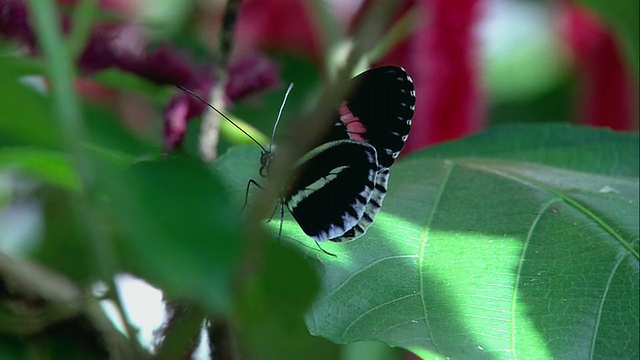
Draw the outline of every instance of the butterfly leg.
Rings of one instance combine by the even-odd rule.
[[[282,233],[284,216],[284,206],[281,202],[280,205],[280,220],[278,237],[278,241],[280,241]],[[275,210],[274,208],[274,212],[275,214]],[[273,213],[272,216],[273,218]]]
[[[265,189],[253,179],[250,179],[247,183],[245,194],[245,198],[244,203],[240,211],[239,215],[243,213],[248,203],[248,196],[251,185],[253,185],[263,190]]]
[[[326,254],[335,257],[337,257],[337,255],[329,252],[322,248],[322,247],[319,242],[314,239],[314,241],[319,249]]]
[[[278,237],[278,241],[280,241],[282,234],[283,225],[284,217],[284,204],[280,203],[280,221]],[[338,256],[334,254],[329,252],[322,248],[322,247],[319,242],[314,239],[314,241],[319,249],[326,254],[334,257]]]
[[[270,216],[267,220],[267,222],[270,222],[273,218],[277,209],[278,209],[278,206],[282,207],[282,204],[278,202],[274,207],[272,212]]]

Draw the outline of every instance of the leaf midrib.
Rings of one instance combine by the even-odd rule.
[[[539,215],[535,217],[533,222],[530,227],[527,236],[523,245],[515,276],[515,280],[511,303],[511,329],[510,333],[511,343],[511,350],[512,358],[517,359],[516,344],[516,331],[515,327],[516,321],[516,315],[517,295],[519,290],[522,271],[525,260],[527,249],[528,251],[528,246],[536,228],[543,214],[553,205],[562,200],[562,199],[556,197],[551,199],[542,205],[538,211]]]

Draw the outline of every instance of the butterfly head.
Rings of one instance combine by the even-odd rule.
[[[271,146],[269,151],[264,151],[261,153],[260,162],[260,166],[259,173],[261,177],[265,178],[268,176],[268,172],[271,160],[273,159],[275,155],[274,154],[271,150]]]

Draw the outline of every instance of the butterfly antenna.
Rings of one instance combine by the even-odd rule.
[[[194,92],[180,85],[176,85],[179,89],[191,95],[206,105],[232,124],[234,126],[243,133],[261,148],[263,152],[267,152],[265,148],[254,138],[247,132],[238,125],[228,117],[197,94]]]
[[[281,117],[282,112],[288,97],[294,85],[294,83],[290,83],[290,84],[285,94],[283,101],[279,110],[277,118],[272,132],[271,141],[269,147],[269,153],[271,152],[274,141],[276,130]]]

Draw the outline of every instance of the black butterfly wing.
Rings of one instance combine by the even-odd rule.
[[[354,229],[364,217],[372,216],[366,212],[376,191],[379,172],[376,151],[374,147],[366,143],[350,140],[341,140],[327,143],[315,148],[304,156],[297,164],[285,193],[281,200],[287,207],[304,232],[317,241],[344,241],[353,239],[362,230]]]
[[[360,219],[357,224],[347,231],[340,237],[328,239],[333,242],[346,242],[354,240],[363,235],[372,224],[381,206],[387,191],[387,186],[389,174],[389,168],[385,168],[377,172],[371,197],[364,210],[363,216]]]
[[[325,141],[330,141],[340,139],[350,139],[369,143],[375,147],[378,155],[378,162],[381,168],[387,168],[391,166],[406,142],[411,126],[416,98],[412,79],[403,68],[394,66],[386,66],[371,69],[362,73],[351,80],[351,93],[339,107],[338,112],[334,126]]]

